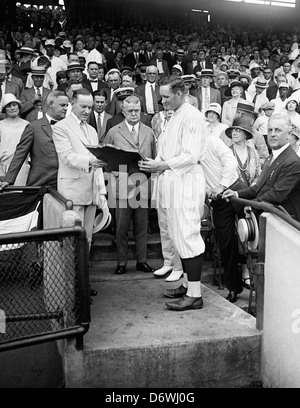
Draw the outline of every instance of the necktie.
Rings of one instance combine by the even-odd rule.
[[[257,98],[257,94],[256,93],[253,99],[252,103],[255,104]]]
[[[158,102],[156,93],[153,85],[151,85],[151,89],[153,101],[153,105],[154,113],[157,113],[159,111],[158,106]]]
[[[50,120],[50,125],[54,125],[58,122],[57,121],[53,120]]]
[[[273,158],[274,160],[272,152],[267,160],[268,160],[268,166],[272,166],[271,165],[273,162]]]
[[[138,146],[138,135],[133,125],[132,129],[131,134],[132,139],[136,146]]]
[[[41,93],[40,88],[36,88],[36,93],[39,98],[41,98]],[[40,100],[38,103],[38,110],[41,111],[42,111],[42,105]]]
[[[204,63],[202,62],[199,64],[201,65],[201,69],[204,69]]]
[[[100,139],[101,131],[102,127],[101,120],[101,114],[98,114],[97,123],[97,130],[99,141]]]
[[[85,123],[84,122],[80,122],[80,126],[82,130],[82,131],[89,143],[90,143],[90,139],[89,138],[88,133],[85,127]]]
[[[208,88],[204,88],[204,113],[208,110],[210,103],[209,93],[209,89]]]
[[[135,56],[136,62],[139,62],[139,54],[137,53],[135,53]]]

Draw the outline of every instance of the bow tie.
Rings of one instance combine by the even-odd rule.
[[[162,62],[162,59],[158,59],[158,62]]]
[[[50,125],[55,125],[57,122],[58,121],[52,120],[50,121]]]
[[[90,82],[93,83],[97,83],[98,82],[97,78],[96,80],[91,80],[90,78]]]

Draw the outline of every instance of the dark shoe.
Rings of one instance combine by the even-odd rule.
[[[170,310],[179,311],[183,311],[193,309],[199,309],[203,308],[203,301],[202,297],[196,297],[198,298],[193,297],[185,296],[183,298],[179,300],[174,302],[166,303],[167,308]]]
[[[137,262],[136,265],[136,269],[140,271],[147,272],[151,272],[152,274],[155,270],[155,269],[150,267],[146,262],[142,262],[142,263]]]
[[[90,289],[90,296],[97,296],[97,291],[92,289]]]
[[[118,265],[114,273],[118,275],[125,274],[126,272],[126,266],[124,265]]]
[[[165,296],[169,298],[176,298],[183,297],[187,292],[187,288],[182,285],[177,288],[173,289],[167,289],[163,292],[164,296]]]
[[[231,303],[235,303],[237,300],[238,294],[242,293],[243,289],[240,291],[230,291],[226,298],[227,301],[228,299]]]

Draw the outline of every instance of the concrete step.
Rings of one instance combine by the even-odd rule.
[[[135,271],[135,261],[129,261],[126,275],[113,275],[113,267],[91,268],[90,273],[91,286],[98,291],[91,308],[91,322],[89,331],[84,337],[84,350],[75,352],[72,345],[66,350],[66,388],[164,388],[216,388],[244,387],[259,381],[259,362],[261,338],[261,332],[256,330],[256,319],[238,306],[240,302],[247,303],[249,293],[245,290],[240,296],[236,304],[232,304],[224,299],[228,292],[224,290],[212,289],[207,285],[202,284],[203,309],[178,312],[168,310],[164,303],[169,300],[162,295],[164,289],[178,287],[178,282],[167,283],[164,279],[155,279],[152,274]],[[153,260],[153,266],[158,265],[161,260]]]
[[[91,264],[99,261],[103,261],[116,260],[115,236],[110,233],[101,232],[94,235],[92,244],[91,248],[90,259]],[[162,258],[161,246],[159,233],[154,233],[152,234],[148,234],[148,249],[147,254],[149,259],[155,259]],[[135,241],[132,232],[129,233],[128,250],[128,259],[136,259],[135,254]]]

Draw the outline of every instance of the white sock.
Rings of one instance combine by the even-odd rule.
[[[192,297],[198,298],[201,297],[201,282],[199,281],[194,281],[190,282],[189,280],[188,285],[187,296]]]

